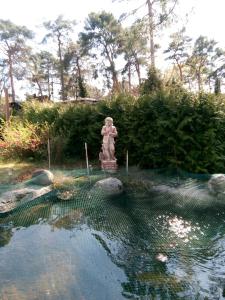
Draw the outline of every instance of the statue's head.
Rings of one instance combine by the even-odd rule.
[[[108,126],[113,125],[113,119],[110,117],[106,117],[105,120],[105,125],[110,125]]]

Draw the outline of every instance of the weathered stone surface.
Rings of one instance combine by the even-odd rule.
[[[102,160],[101,162],[101,166],[102,170],[103,170],[110,173],[114,173],[116,172],[118,168],[117,164],[117,160],[106,161]]]
[[[223,174],[213,174],[210,179],[208,183],[208,187],[211,193],[216,194],[225,193],[225,175]]]
[[[41,196],[51,191],[51,187],[45,187],[41,188],[24,188],[6,192],[0,195],[0,213],[3,213],[8,212],[16,208],[22,204],[29,202],[40,196]]]
[[[102,128],[101,133],[103,137],[101,151],[99,154],[99,158],[101,162],[101,168],[106,171],[111,173],[115,173],[118,167],[117,165],[117,161],[115,157],[115,138],[118,135],[116,127],[113,124],[113,120],[111,117],[107,117],[106,119],[105,117],[105,124]]]
[[[48,170],[41,169],[34,171],[32,175],[32,183],[38,185],[47,186],[52,184],[54,179],[54,175]]]
[[[123,186],[122,182],[118,179],[113,177],[109,177],[109,178],[104,179],[97,182],[96,181],[95,187],[99,188],[108,194],[113,194],[111,195],[119,194],[123,192]]]
[[[165,185],[158,185],[151,188],[151,192],[157,193],[163,197],[166,195],[169,195],[174,197],[174,199],[181,200],[192,200],[190,199],[203,203],[204,201],[206,202],[212,199],[212,195],[210,195],[207,189],[200,189],[197,187],[190,187],[188,188],[184,186],[174,187],[169,186]]]

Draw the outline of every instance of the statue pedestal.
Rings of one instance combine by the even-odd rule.
[[[109,172],[116,172],[118,167],[117,164],[116,160],[101,160],[101,166],[102,170]]]

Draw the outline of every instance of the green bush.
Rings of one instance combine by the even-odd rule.
[[[32,100],[34,101],[27,101],[23,103],[22,108],[21,116],[23,119],[36,124],[43,124],[46,122],[51,125],[59,116],[59,105],[53,103],[43,102],[43,103],[38,101]]]
[[[163,86],[163,80],[161,79],[159,71],[153,67],[152,66],[149,70],[147,75],[148,75],[146,80],[141,84],[140,89],[141,95],[148,95],[154,92],[157,92],[162,90]]]
[[[139,164],[144,167],[152,168],[171,167],[179,168],[198,173],[211,172],[222,172],[224,169],[224,130],[221,130],[221,126],[224,121],[223,113],[224,111],[224,102],[219,101],[212,95],[200,95],[197,97],[182,91],[178,93],[173,93],[159,92],[151,96],[147,96],[143,97],[139,100],[137,108],[133,111],[133,131],[131,134],[133,140],[134,150],[134,162]]]
[[[35,138],[40,140],[39,146],[34,149],[33,154],[41,156],[46,155],[46,141],[50,136],[52,155],[52,159],[58,162],[68,158],[85,158],[84,142],[88,143],[88,151],[90,159],[97,159],[101,146],[102,137],[100,133],[106,116],[111,116],[118,131],[118,137],[116,141],[116,156],[120,165],[125,163],[126,151],[129,150],[129,163],[148,168],[179,168],[190,172],[205,173],[225,172],[225,100],[223,95],[206,94],[194,95],[176,87],[164,90],[155,91],[136,99],[128,95],[123,94],[111,100],[100,101],[97,105],[65,104],[58,105],[52,104],[45,105],[41,103],[25,103],[21,116],[13,119],[3,130],[4,136],[4,143],[9,141],[11,137],[7,131],[17,132],[16,136],[24,135],[24,147],[17,147],[16,151],[22,155],[27,155],[28,147],[25,140],[30,141],[35,133]],[[12,145],[8,150],[8,154],[14,155],[15,151]]]
[[[34,157],[40,150],[43,142],[42,140],[42,136],[40,128],[35,124],[30,123],[27,121],[22,122],[16,118],[12,118],[9,122],[5,122],[2,132],[2,139],[0,143],[0,156],[7,158],[17,158]]]

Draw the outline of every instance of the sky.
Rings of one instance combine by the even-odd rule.
[[[145,2],[147,0],[135,0],[125,1],[117,0],[113,2],[113,0],[65,0],[61,1],[57,0],[5,0],[1,2],[0,19],[8,19],[17,25],[24,25],[35,32],[40,42],[43,37],[43,29],[41,25],[44,21],[55,20],[61,13],[65,19],[78,21],[77,32],[81,31],[84,25],[84,21],[90,12],[98,12],[104,10],[108,12],[112,12],[118,19],[123,12],[128,12],[132,9]],[[225,9],[225,0],[216,0],[212,1],[208,0],[178,0],[179,4],[176,10],[177,15],[179,15],[179,22],[173,24],[169,30],[164,29],[160,36],[160,42],[162,45],[163,50],[167,48],[169,34],[177,31],[185,25],[188,35],[195,39],[199,36],[203,35],[218,42],[218,46],[225,49],[225,37],[224,33],[225,23],[224,13]],[[159,51],[157,59],[161,69],[165,66],[165,61]],[[186,19],[186,13],[188,16]]]
[[[120,1],[114,2],[110,0],[65,0],[61,1],[57,0],[40,0],[36,1],[32,0],[6,0],[1,3],[0,19],[9,19],[16,24],[20,25],[24,25],[32,29],[41,24],[42,22],[56,19],[58,15],[62,14],[69,19],[74,19],[82,23],[89,13],[93,11],[97,12],[103,10],[109,11],[118,16],[125,11],[125,12],[129,11],[130,7],[135,7],[138,3],[142,3],[142,0],[125,1],[120,3]],[[183,16],[187,13],[189,13],[188,31],[194,36],[202,34],[214,38],[218,41],[221,41],[225,47],[225,40],[223,36],[223,30],[225,23],[224,13],[225,9],[225,0],[216,0],[212,1],[208,0],[179,0],[178,13]]]
[[[40,0],[36,1],[32,0],[7,0],[1,2],[0,19],[9,19],[16,24],[25,26],[36,31],[38,30],[38,25],[41,25],[44,21],[55,20],[61,13],[67,19],[76,19],[80,28],[82,28],[83,22],[90,12],[94,11],[97,12],[103,10],[111,12],[117,17],[124,12],[128,12],[133,5],[134,8],[137,4],[145,1],[140,0],[126,1],[122,1],[112,2],[112,0],[65,0],[61,1],[57,0]],[[214,39],[219,42],[225,47],[225,40],[223,31],[225,23],[224,13],[225,9],[225,0],[216,0],[212,1],[208,0],[179,0],[179,6],[177,10],[178,14],[184,18],[185,14],[189,12],[189,21],[186,25],[187,31],[191,36],[196,37],[202,34]],[[173,26],[176,30],[177,23]]]

